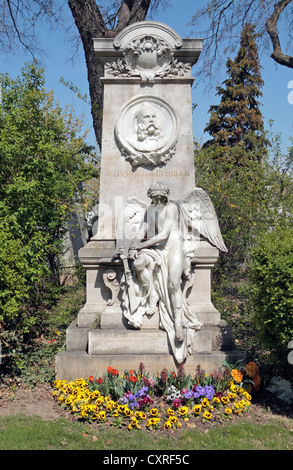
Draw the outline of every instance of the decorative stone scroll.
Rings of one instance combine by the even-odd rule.
[[[116,278],[116,274],[115,270],[111,269],[108,269],[103,272],[103,280],[106,286],[110,289],[112,296],[109,300],[108,298],[107,304],[108,306],[112,306],[115,302],[120,288],[119,283]]]
[[[160,98],[150,95],[136,96],[124,105],[117,120],[115,128],[115,135],[122,155],[134,166],[152,166],[163,165],[170,160],[176,149],[179,128],[177,115],[171,106]]]

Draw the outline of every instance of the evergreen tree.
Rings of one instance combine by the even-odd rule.
[[[217,95],[221,97],[220,104],[211,106],[209,111],[210,113],[210,120],[205,129],[213,138],[204,144],[206,148],[214,144],[224,150],[219,152],[219,159],[227,159],[237,164],[241,164],[248,160],[254,159],[261,160],[261,156],[268,144],[265,136],[262,113],[259,108],[259,99],[262,95],[261,89],[263,85],[263,81],[261,77],[261,68],[258,57],[254,27],[250,24],[246,24],[242,32],[239,50],[235,59],[233,60],[229,58],[227,62],[227,71],[228,77],[224,82],[224,87],[217,87]]]

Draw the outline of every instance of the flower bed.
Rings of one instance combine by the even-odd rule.
[[[91,376],[86,379],[81,378],[74,381],[59,380],[55,381],[53,395],[59,405],[72,414],[76,419],[89,422],[106,423],[118,427],[127,426],[129,430],[145,428],[150,430],[159,429],[172,429],[179,428],[193,418],[202,422],[221,421],[237,415],[243,415],[249,410],[251,403],[251,393],[258,390],[260,386],[260,379],[257,365],[251,362],[244,366],[237,365],[233,367],[225,363],[223,368],[210,376],[199,370],[193,379],[190,374],[186,375],[182,366],[176,373],[165,369],[151,377],[145,372],[143,364],[140,364],[138,371],[128,370],[121,375],[117,369],[109,366],[107,372],[101,377]]]

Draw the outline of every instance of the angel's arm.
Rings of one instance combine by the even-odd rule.
[[[169,205],[167,208],[166,212],[166,216],[164,222],[163,228],[162,229],[158,234],[151,238],[143,242],[135,242],[130,246],[134,249],[137,249],[148,248],[158,244],[168,239],[170,235],[172,224],[175,217],[177,217],[177,207],[174,205]]]

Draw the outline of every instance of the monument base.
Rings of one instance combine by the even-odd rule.
[[[86,352],[68,351],[61,351],[56,357],[56,379],[71,381],[81,378],[85,379],[91,376],[101,377],[107,370],[108,366],[115,367],[121,374],[126,370],[138,370],[140,363],[143,363],[146,371],[152,375],[163,370],[166,367],[169,371],[176,370],[174,362],[173,356],[169,354],[129,355],[90,355]],[[195,375],[198,366],[208,374],[220,369],[224,360],[230,363],[234,363],[243,357],[238,350],[228,351],[216,351],[212,353],[197,353],[189,357],[184,365],[184,369],[187,374]]]
[[[153,375],[165,368],[176,371],[178,365],[172,355],[166,332],[162,330],[154,329],[133,330],[121,329],[110,329],[102,330],[87,328],[79,328],[74,321],[67,330],[66,351],[59,352],[55,359],[56,371],[56,379],[73,380],[97,375],[102,376],[107,370],[108,366],[115,367],[121,373],[128,369],[138,370],[140,363],[144,365],[146,371]],[[208,374],[220,369],[224,360],[232,364],[243,358],[243,354],[236,348],[233,341],[231,328],[222,320],[218,326],[206,326],[195,333],[192,355],[188,356],[183,365],[186,373],[195,374],[198,366]]]

